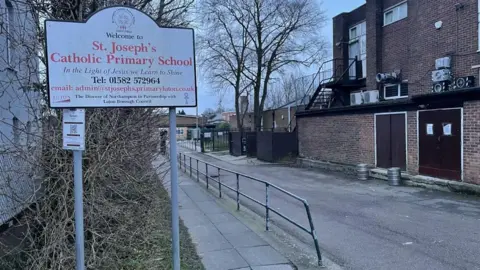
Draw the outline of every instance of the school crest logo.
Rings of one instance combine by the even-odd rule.
[[[117,31],[120,32],[127,32],[130,27],[134,25],[135,21],[135,17],[134,16],[130,11],[126,9],[120,8],[115,11],[112,16],[112,22],[116,24],[117,26]]]

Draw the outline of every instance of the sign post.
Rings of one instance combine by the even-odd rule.
[[[180,256],[179,233],[179,216],[178,193],[178,179],[177,154],[176,127],[176,110],[174,106],[169,109],[169,122],[170,160],[171,193],[171,199],[172,207],[171,211],[172,219],[172,245],[173,267],[174,270],[180,270]]]
[[[74,182],[74,210],[75,232],[76,262],[76,268],[80,270],[84,270],[84,233],[83,210],[83,185],[82,168],[83,164],[82,159],[82,154],[85,149],[85,109],[63,109],[63,149],[69,150],[73,150]]]
[[[194,35],[193,28],[160,28],[153,19],[143,12],[133,8],[121,6],[115,6],[100,10],[92,15],[84,22],[74,22],[45,20],[48,92],[50,108],[64,109],[64,115],[76,115],[75,121],[64,121],[64,149],[74,150],[75,221],[77,269],[84,270],[84,248],[82,166],[82,152],[85,146],[84,138],[85,108],[122,108],[169,107],[170,131],[171,194],[172,206],[172,234],[173,270],[180,270],[177,161],[176,136],[176,107],[197,107]],[[80,120],[83,112],[83,121]]]

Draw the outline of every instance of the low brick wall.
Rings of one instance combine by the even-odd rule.
[[[349,114],[347,115],[319,116],[311,117],[299,117],[297,121],[299,144],[299,156],[303,158],[332,162],[350,165],[356,165],[360,163],[365,163],[373,166],[375,162],[374,122],[374,114]]]

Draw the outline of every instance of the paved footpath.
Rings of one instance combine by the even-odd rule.
[[[216,198],[207,192],[203,186],[195,182],[180,172],[179,177],[180,188],[179,193],[180,215],[188,229],[204,265],[207,270],[227,270],[231,269],[246,270],[289,270],[293,269],[290,265],[288,260],[268,244],[261,237],[251,230],[243,223],[218,203]]]
[[[382,180],[371,180],[362,182],[339,174],[326,173],[321,171],[287,167],[271,164],[259,164],[253,165],[224,156],[214,157],[184,149],[187,155],[276,184],[308,200],[310,205],[322,252],[330,259],[345,269],[382,269],[429,270],[480,269],[480,197],[409,187],[390,187]],[[295,204],[279,194],[270,194],[270,204],[290,217],[306,225],[305,211],[301,205]],[[265,196],[263,187],[243,178],[240,182],[242,191],[261,201]],[[223,183],[235,186],[235,176],[224,173],[219,177]],[[299,230],[287,226],[279,217],[271,216],[272,222],[286,229],[291,229],[292,234]],[[311,241],[307,234],[298,234],[305,242]],[[203,165],[199,169],[204,172]]]

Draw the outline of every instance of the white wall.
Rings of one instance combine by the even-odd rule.
[[[39,149],[38,141],[40,133],[40,127],[36,125],[40,112],[40,93],[32,91],[33,84],[38,82],[38,46],[36,46],[36,28],[31,15],[23,4],[26,1],[10,1],[14,9],[7,8],[7,0],[0,0],[0,18],[1,22],[0,33],[0,225],[24,209],[26,205],[31,203],[33,198],[33,163],[37,157],[35,149]],[[12,55],[8,62],[8,54]],[[18,120],[14,124],[14,118]],[[6,40],[11,39],[9,44]]]

